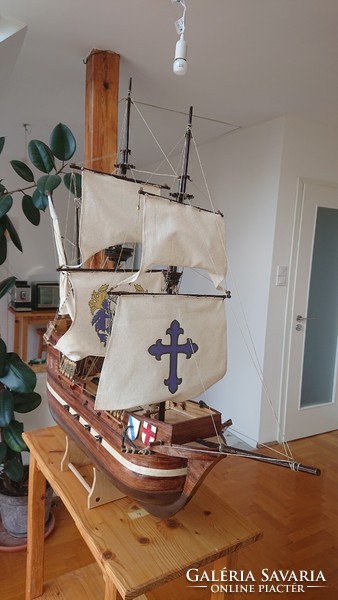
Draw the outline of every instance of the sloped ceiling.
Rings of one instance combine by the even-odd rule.
[[[145,107],[146,114],[155,122],[155,127],[176,135],[185,119],[182,114],[193,104],[195,114],[205,118],[194,120],[196,140],[201,142],[240,127],[245,127],[283,115],[290,115],[319,121],[338,129],[338,84],[337,69],[338,47],[338,0],[187,0],[186,37],[188,44],[188,74],[181,78],[172,73],[172,63],[177,36],[174,23],[182,14],[181,4],[168,0],[98,0],[94,2],[79,0],[1,0],[2,17],[21,21],[29,27],[17,61],[18,44],[1,60],[7,74],[1,77],[0,109],[2,135],[11,133],[13,152],[18,152],[14,145],[24,143],[23,123],[30,124],[32,137],[44,136],[59,120],[67,123],[81,140],[83,136],[85,67],[83,61],[94,47],[120,53],[120,97],[126,96],[129,77],[133,77],[133,95],[135,99],[152,107]],[[141,159],[145,164],[154,158],[145,144]],[[163,107],[177,112],[163,111]]]
[[[23,43],[25,35],[26,35],[27,27],[24,23],[11,19],[0,16],[0,95],[5,90],[13,70]]]

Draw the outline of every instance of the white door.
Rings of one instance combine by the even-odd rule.
[[[313,435],[338,428],[337,366],[338,360],[337,342],[338,338],[338,186],[315,182],[307,181],[302,182],[295,238],[294,261],[294,283],[291,314],[291,323],[286,392],[285,431],[285,439],[289,440]]]

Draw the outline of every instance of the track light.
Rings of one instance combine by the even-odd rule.
[[[175,52],[175,56],[173,64],[173,72],[177,75],[185,75],[187,71],[187,43],[184,38],[185,24],[185,19],[186,9],[185,0],[170,0],[174,3],[177,2],[183,6],[184,10],[183,15],[180,19],[175,22],[176,31],[180,37],[176,44]]]
[[[176,75],[185,75],[187,71],[187,44],[182,34],[180,38],[177,42],[175,52],[175,57],[173,65],[173,70]]]

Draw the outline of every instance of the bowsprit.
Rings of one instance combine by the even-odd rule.
[[[173,395],[178,390],[178,386],[182,383],[182,378],[179,378],[177,374],[177,366],[178,354],[185,354],[187,359],[191,358],[192,355],[198,351],[198,347],[196,343],[192,342],[191,338],[187,338],[187,341],[183,344],[179,344],[178,341],[179,336],[184,333],[184,331],[177,320],[172,320],[170,327],[166,330],[166,334],[170,335],[170,344],[167,345],[163,344],[161,339],[158,339],[155,344],[149,347],[148,351],[151,355],[155,356],[156,360],[160,360],[164,354],[170,354],[169,373],[169,377],[163,381],[168,388]]]

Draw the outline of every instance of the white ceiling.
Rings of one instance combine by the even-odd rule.
[[[1,16],[27,23],[27,32],[24,40],[19,36],[17,49],[8,50],[9,44],[0,43],[0,135],[9,135],[9,149],[17,154],[25,139],[22,123],[30,124],[30,137],[41,137],[61,120],[72,128],[80,142],[83,137],[85,65],[83,61],[93,48],[115,51],[120,54],[120,97],[126,96],[129,77],[133,77],[133,97],[137,101],[181,112],[186,112],[191,104],[195,114],[211,120],[196,119],[195,135],[198,143],[227,132],[238,126],[245,127],[283,115],[290,115],[319,121],[338,128],[338,0],[187,0],[186,37],[188,44],[188,74],[180,78],[172,73],[172,63],[177,36],[174,23],[182,14],[181,4],[165,0],[0,0]],[[185,124],[185,117],[166,111],[144,108],[158,129],[176,130],[176,125]],[[11,77],[3,79],[3,70],[11,64]],[[142,162],[154,159],[143,150]],[[15,63],[15,53],[22,42],[22,46]]]

